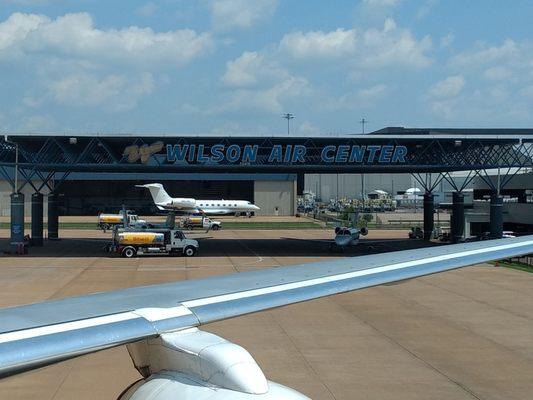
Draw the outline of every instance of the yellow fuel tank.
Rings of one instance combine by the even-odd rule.
[[[123,222],[123,218],[122,214],[100,214],[99,217],[99,222],[101,223],[116,224],[121,223]]]
[[[124,245],[164,245],[164,234],[155,232],[123,232],[118,234],[118,240],[119,244]]]

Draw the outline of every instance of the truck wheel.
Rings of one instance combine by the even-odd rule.
[[[196,253],[196,249],[192,246],[187,246],[184,250],[184,255],[188,257],[191,257],[195,255]]]
[[[216,231],[220,229],[219,225],[214,225],[210,228],[215,231]]]
[[[127,258],[131,258],[135,256],[136,254],[136,249],[130,246],[131,247],[127,247],[122,250],[122,256]]]

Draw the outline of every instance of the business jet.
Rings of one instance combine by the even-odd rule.
[[[395,241],[401,241],[404,239],[374,240],[368,240],[360,241],[360,236],[366,236],[368,233],[368,228],[364,227],[360,228],[348,227],[336,227],[334,233],[335,233],[335,237],[331,239],[315,239],[293,238],[284,237],[281,239],[289,240],[324,243],[327,244],[327,249],[331,251],[337,249],[343,251],[348,247],[362,245],[369,245],[369,246],[385,244]]]
[[[162,184],[158,183],[149,183],[151,184],[137,185],[135,186],[149,189],[151,195],[154,202],[158,209],[163,210],[176,210],[181,212],[194,214],[199,213],[210,215],[233,215],[245,214],[249,216],[253,213],[261,209],[249,201],[243,200],[197,200],[193,198],[173,198],[168,195]]]
[[[395,282],[500,259],[506,259],[533,253],[533,235],[521,237],[450,245],[318,262],[297,266],[273,268],[207,278],[125,289],[8,308],[0,309],[0,379],[94,352],[126,344],[133,364],[143,378],[130,386],[120,395],[119,400],[195,400],[199,399],[222,400],[304,400],[309,398],[291,389],[268,380],[254,359],[245,349],[218,336],[199,329],[202,325],[255,312],[368,287]]]

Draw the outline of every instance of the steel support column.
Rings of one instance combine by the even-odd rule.
[[[451,237],[452,243],[458,243],[463,240],[465,219],[464,212],[464,197],[463,193],[459,192],[453,192],[452,201],[451,231]]]
[[[43,195],[40,193],[33,193],[31,199],[31,244],[34,246],[43,246]]]
[[[423,232],[424,240],[431,240],[434,229],[434,194],[427,192],[424,194],[423,205]]]
[[[48,238],[52,240],[59,240],[58,234],[59,216],[59,205],[58,196],[51,192],[48,196]]]
[[[11,234],[10,249],[11,253],[16,254],[22,254],[24,247],[24,194],[20,193],[13,193],[10,195],[11,199]]]
[[[491,238],[496,239],[501,238],[503,234],[503,197],[496,193],[492,193],[490,201],[490,234]]]

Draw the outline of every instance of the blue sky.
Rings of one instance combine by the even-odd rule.
[[[417,0],[305,1],[289,0],[172,0],[148,1],[0,0],[0,130],[7,132],[125,132],[147,133],[276,134],[286,131],[282,113],[293,112],[292,131],[300,135],[358,132],[363,115],[369,122],[368,131],[388,126],[432,127],[529,127],[533,126],[533,41],[529,19],[533,13],[533,2],[524,0],[509,2],[490,0]]]

